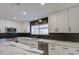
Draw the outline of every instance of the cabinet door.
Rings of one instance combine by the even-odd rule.
[[[77,7],[69,9],[69,23],[71,28],[71,32],[78,33],[79,33],[79,7]]]
[[[64,46],[60,45],[59,48],[59,54],[62,55],[70,55],[71,54],[72,55],[71,51],[71,47],[66,46],[62,45]]]
[[[48,21],[49,33],[55,32],[56,24],[56,14],[53,14],[48,16]]]
[[[70,53],[74,55],[79,55],[79,48],[76,48],[72,47],[70,51],[72,51]]]
[[[69,46],[68,46],[63,45],[59,46],[59,54],[62,55],[79,55],[79,48],[77,48]]]
[[[59,32],[68,32],[68,19],[67,10],[64,10],[56,13],[58,14],[56,15],[57,17],[56,16],[57,22],[58,33]]]
[[[59,53],[58,48],[59,50],[58,45],[53,44],[49,44],[48,47],[48,51],[49,53],[47,54],[52,55],[58,55]]]

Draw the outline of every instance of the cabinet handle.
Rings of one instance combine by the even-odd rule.
[[[71,32],[71,28],[70,25],[68,29],[69,31],[70,32]]]
[[[55,32],[59,32],[59,28],[57,28],[59,27],[55,28]]]

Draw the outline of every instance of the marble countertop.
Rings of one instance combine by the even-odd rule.
[[[43,51],[42,51],[38,49],[32,48],[23,44],[10,41],[6,42],[0,43],[0,55],[38,55],[43,54]]]
[[[51,39],[53,40],[48,39],[44,39],[36,38],[25,37],[26,40],[36,41],[39,42],[37,41],[42,42],[44,42],[52,44],[63,45],[71,46],[74,47],[78,47],[79,49],[79,43],[77,42],[73,42],[61,41],[55,40]]]

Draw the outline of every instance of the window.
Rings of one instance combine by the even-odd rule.
[[[39,34],[39,26],[37,25],[33,25],[31,28],[31,34]]]
[[[48,35],[48,24],[42,24],[40,25],[32,25],[31,28],[31,34],[44,35]]]

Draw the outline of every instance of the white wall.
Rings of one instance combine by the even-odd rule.
[[[25,32],[28,32],[27,26],[28,27],[27,23],[30,24],[27,22],[24,23],[20,22],[12,21],[12,20],[0,19],[0,33],[4,33],[6,28],[9,27],[16,28],[17,30],[17,32],[24,32],[25,29]]]
[[[26,23],[25,21],[22,25],[22,31],[28,33],[30,33],[30,22],[28,20]]]

